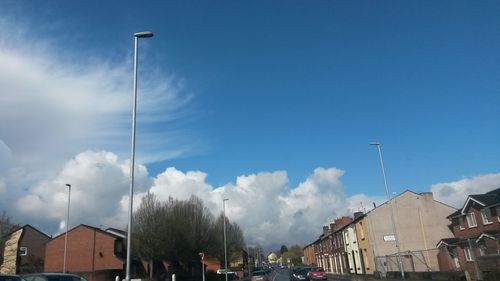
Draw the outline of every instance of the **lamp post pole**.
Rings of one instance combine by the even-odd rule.
[[[390,197],[388,187],[385,170],[384,164],[381,151],[381,144],[378,142],[371,142],[370,145],[373,145],[377,147],[380,163],[383,177],[386,195],[388,201],[389,201],[391,212],[390,211],[391,217],[391,221],[394,234],[397,251],[397,257],[399,265],[402,278],[405,279],[405,275],[403,265],[401,258],[400,251],[399,239],[395,222],[395,217],[394,212],[393,203]]]
[[[131,249],[131,241],[132,223],[133,201],[134,176],[135,158],[135,149],[136,127],[136,117],[137,95],[137,80],[138,58],[138,38],[148,38],[153,37],[153,33],[148,31],[142,32],[134,33],[134,69],[133,92],[133,98],[132,121],[132,131],[131,152],[130,175],[129,205],[128,212],[127,242],[126,269],[126,280],[129,281],[130,279]]]
[[[226,234],[226,217],[225,206],[225,202],[229,200],[230,199],[223,199],[223,214],[224,218],[223,223],[223,228],[224,244],[224,248],[225,266],[225,281],[228,281],[228,274],[227,257],[227,253]]]
[[[68,188],[68,199],[67,214],[66,225],[65,240],[64,249],[63,268],[63,273],[66,273],[66,268],[67,250],[68,232],[69,223],[70,205],[71,190],[71,186],[70,184],[66,184],[66,185]]]
[[[199,253],[201,259],[202,271],[202,281],[205,281],[205,273],[204,258],[204,253],[202,252]]]

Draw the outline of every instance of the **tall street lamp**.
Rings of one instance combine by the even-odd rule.
[[[400,268],[402,278],[404,279],[405,277],[404,270],[401,258],[400,251],[399,238],[397,233],[397,229],[395,223],[395,217],[394,212],[393,203],[390,197],[388,187],[385,170],[381,150],[381,146],[380,142],[371,142],[370,145],[376,146],[378,150],[379,159],[380,161],[383,178],[385,187],[386,196],[388,201],[390,205],[391,213],[391,219],[394,235],[397,251],[397,257]]]
[[[229,200],[229,199],[225,198],[227,199],[223,199],[223,217],[224,215],[223,226],[224,244],[224,248],[225,266],[225,281],[228,281],[228,273],[227,258],[227,254],[226,235],[226,219],[225,206],[225,202]]]
[[[137,80],[138,58],[138,38],[148,38],[153,37],[153,33],[148,31],[142,32],[134,33],[134,65],[133,98],[132,121],[132,135],[131,152],[130,175],[129,205],[128,214],[127,244],[126,271],[126,280],[129,281],[130,279],[131,250],[131,238],[132,226],[133,198],[134,178],[135,156],[135,149],[136,127],[136,117],[137,95]]]
[[[71,190],[71,186],[70,184],[66,184],[66,185],[68,188],[68,200],[67,213],[66,226],[65,241],[64,248],[63,267],[63,273],[66,273],[66,266],[67,250],[68,232],[69,223],[70,205]]]

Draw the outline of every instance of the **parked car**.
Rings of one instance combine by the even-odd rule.
[[[317,267],[312,269],[308,272],[307,276],[309,280],[327,280],[327,276],[325,271],[321,267]]]
[[[251,281],[269,281],[268,275],[266,271],[260,270],[258,271],[256,271],[252,272],[251,277]]]
[[[74,274],[56,273],[36,273],[32,274],[27,274],[22,276],[23,279],[27,281],[87,281],[86,279],[80,276]]]
[[[8,275],[0,274],[0,281],[26,281],[20,277],[21,276],[13,275]]]
[[[307,279],[307,275],[311,268],[310,268],[296,267],[298,268],[293,268],[291,273],[290,276],[290,281],[303,281]]]

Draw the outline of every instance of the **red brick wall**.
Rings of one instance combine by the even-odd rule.
[[[84,226],[80,226],[68,232],[67,256],[66,267],[67,272],[77,272],[81,273],[88,272],[93,272],[99,270],[111,270],[115,269],[122,270],[124,266],[124,262],[117,258],[114,254],[114,237],[100,231]],[[46,244],[44,272],[63,272],[63,263],[65,236],[64,233]]]
[[[483,225],[483,222],[480,210],[473,207],[469,207],[468,213],[473,212],[475,215],[477,226],[475,227],[469,228],[466,217],[463,218],[466,222],[466,226],[464,230],[460,230],[460,226],[458,223],[458,218],[453,219],[452,228],[453,226],[453,232],[456,238],[461,238],[476,237],[480,235],[486,231],[496,231],[500,230],[500,223],[497,216],[492,217],[492,223],[487,225]],[[493,211],[492,214],[493,215]]]
[[[315,265],[316,263],[315,255],[313,245],[307,245],[303,250],[304,259],[304,263],[308,265]]]

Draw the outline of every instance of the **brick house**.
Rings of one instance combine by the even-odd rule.
[[[450,222],[449,227],[452,231],[454,237],[441,239],[438,245],[439,250],[438,258],[441,271],[464,271],[466,275],[472,280],[481,280],[489,275],[500,274],[500,247],[499,243],[500,235],[500,188],[483,194],[469,195],[462,208],[450,214],[448,218]]]
[[[316,261],[314,253],[314,243],[312,243],[307,245],[303,248],[304,264],[312,266],[316,266]]]
[[[52,238],[40,231],[30,225],[25,225],[25,226],[18,228],[5,236],[4,239],[6,240],[3,251],[4,255],[3,262],[0,267],[0,273],[5,274],[22,274],[38,272],[43,270],[44,263],[45,245]]]
[[[362,274],[374,274],[375,269],[374,260],[375,260],[373,252],[370,247],[371,243],[369,239],[368,230],[368,221],[364,214],[356,218],[356,220],[354,221],[357,238],[357,241],[359,250],[359,254],[362,265]]]
[[[352,222],[352,218],[347,216],[335,219],[329,226],[324,226],[322,235],[316,241],[312,243],[314,251],[317,266],[324,268],[326,272],[337,274],[343,274],[348,273],[348,261],[344,243],[343,229]]]
[[[97,281],[114,280],[116,275],[124,279],[124,269],[126,253],[125,237],[116,231],[112,231],[108,232],[98,228],[82,224],[68,231],[67,248],[66,271],[72,273],[76,273],[84,277],[90,281]],[[62,272],[64,255],[65,233],[61,233],[46,244],[45,251],[45,259],[44,272]],[[132,268],[132,274],[136,269]],[[141,266],[134,265],[136,268]]]

